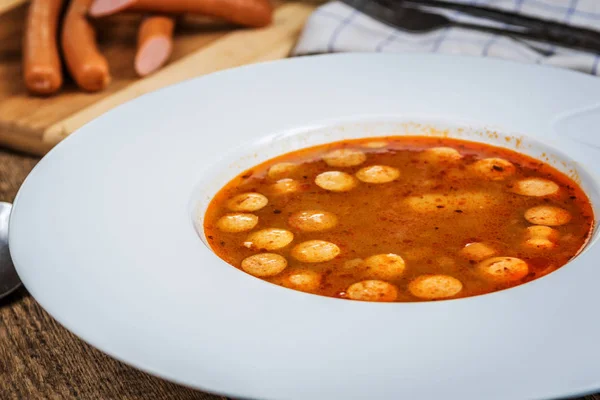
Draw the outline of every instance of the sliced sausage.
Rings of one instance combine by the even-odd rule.
[[[135,59],[135,70],[138,75],[145,76],[157,70],[164,65],[171,55],[173,44],[173,34],[175,23],[174,18],[167,16],[151,16],[144,19],[141,24],[139,30],[137,51]]]

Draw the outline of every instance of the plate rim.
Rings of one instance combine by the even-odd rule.
[[[52,306],[48,307],[46,305],[42,306],[58,321],[70,331],[74,333],[81,339],[104,352],[126,364],[188,387],[199,388],[191,385],[172,376],[166,376],[159,371],[148,369],[143,366],[133,364],[122,358],[118,355],[104,349],[85,338],[85,334],[80,334],[79,329],[63,319],[59,312],[50,312]],[[81,140],[85,136],[86,132],[93,132],[93,128],[86,128],[87,124],[54,148],[44,159],[48,160],[55,156],[52,154],[58,154],[65,148],[76,145],[70,145],[76,140]],[[25,180],[14,201],[14,208],[18,210],[21,199],[23,188],[28,188],[31,183],[29,181],[36,170],[44,168],[48,161],[41,160],[34,168]],[[146,96],[156,96],[156,92],[161,92],[165,90],[172,90],[173,86],[178,87],[188,85],[190,81],[196,81],[209,78],[211,76],[227,73],[231,73],[232,70],[225,70],[206,76],[184,81],[179,83],[142,96],[140,97],[149,98]],[[260,68],[262,64],[274,64],[295,62],[293,58],[288,60],[262,63],[259,65],[253,65],[241,67],[241,69]],[[472,57],[428,55],[429,58],[479,59]],[[562,394],[571,395],[577,395],[581,393],[590,393],[599,388],[599,387],[584,389],[579,393],[575,393],[571,392]],[[315,56],[319,58],[344,57],[349,57],[348,55],[322,55],[324,56]],[[240,393],[231,392],[227,393],[219,389],[218,393],[224,394],[231,396],[240,396]],[[44,296],[38,293],[37,288],[30,292],[37,299]],[[368,53],[359,53],[350,57],[362,56],[374,57]],[[579,75],[585,75],[574,71],[568,71],[560,70],[561,72],[572,73]],[[500,61],[501,63],[514,64],[519,64],[509,61]],[[199,389],[213,393],[218,392],[203,388]],[[548,68],[559,70],[558,68],[545,66],[536,68]],[[9,242],[16,240],[9,233]],[[382,55],[385,57],[391,57],[395,58],[399,55]],[[106,116],[109,112],[100,118],[111,118]],[[17,270],[21,270],[22,266],[17,266]],[[11,227],[10,231],[13,231],[11,218]],[[399,57],[407,57],[405,54]],[[136,103],[137,99],[132,101]]]

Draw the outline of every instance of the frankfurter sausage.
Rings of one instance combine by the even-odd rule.
[[[61,41],[65,59],[68,68],[72,76],[80,88],[89,91],[98,91],[104,89],[110,82],[110,74],[108,64],[104,56],[99,52],[96,42],[96,33],[86,17],[88,10],[92,0],[72,0],[65,17]]]
[[[230,22],[245,26],[260,27],[270,24],[272,19],[272,7],[269,0],[94,0],[90,10],[90,15],[96,17],[110,15],[123,10],[130,11],[152,12],[168,14],[182,14],[186,13],[203,15],[220,18]]]
[[[137,52],[135,59],[135,69],[139,76],[143,76],[147,75],[157,70],[167,61],[171,54],[173,41],[173,32],[175,23],[173,17],[163,16],[150,16],[143,20],[139,28]]]
[[[57,26],[64,0],[32,0],[27,14],[25,31],[23,43],[23,76],[26,87],[32,93],[45,95],[54,93],[59,90],[63,82],[60,58],[58,49]]]

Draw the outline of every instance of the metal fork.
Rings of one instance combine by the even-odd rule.
[[[528,35],[526,31],[518,27],[514,30],[506,30],[498,28],[479,25],[456,22],[443,15],[410,7],[396,6],[392,8],[371,0],[341,0],[346,4],[383,23],[395,28],[410,32],[419,33],[425,33],[430,32],[444,28],[456,27],[460,28],[480,31],[509,37],[518,42],[526,46],[535,52],[543,56],[551,56],[555,52],[532,45],[520,38],[535,39]],[[540,39],[534,40],[544,41]]]

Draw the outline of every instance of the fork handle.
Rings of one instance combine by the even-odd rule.
[[[600,53],[600,32],[594,30],[570,26],[559,22],[531,17],[512,12],[505,11],[489,7],[481,6],[474,6],[437,0],[383,0],[384,2],[398,6],[420,7],[425,6],[429,7],[449,9],[473,16],[501,22],[526,29],[524,33],[526,32],[543,40],[567,47],[576,47],[587,50]]]
[[[569,31],[565,30],[560,27],[554,27],[550,26],[539,30],[539,33],[542,37],[547,36],[549,40],[565,47],[576,47],[589,50],[593,52],[600,53],[600,35],[595,32]]]

